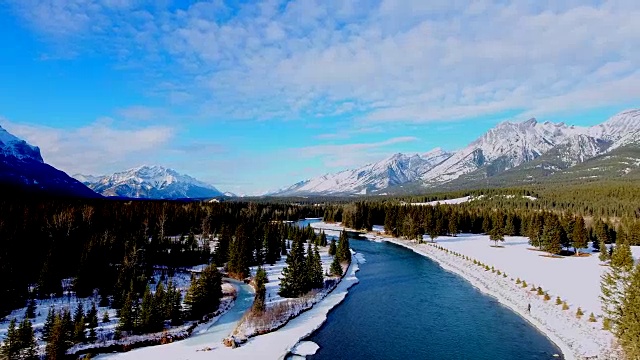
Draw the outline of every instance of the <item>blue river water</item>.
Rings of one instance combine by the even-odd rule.
[[[361,282],[351,289],[344,302],[331,311],[325,324],[308,339],[321,346],[316,355],[306,357],[314,360],[345,359],[485,359],[497,360],[562,359],[560,350],[546,337],[526,321],[491,297],[483,294],[460,277],[444,270],[436,263],[407,249],[388,243],[378,243],[354,239],[349,242],[354,250],[363,254],[366,260],[357,275]]]

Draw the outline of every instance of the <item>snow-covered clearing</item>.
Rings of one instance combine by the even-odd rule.
[[[350,287],[359,282],[355,274],[359,269],[357,257],[353,257],[352,263],[345,276],[335,289],[320,302],[314,305],[310,310],[306,311],[288,322],[285,326],[274,332],[250,338],[247,343],[236,349],[225,347],[220,341],[192,346],[188,340],[166,345],[156,346],[133,351],[128,353],[121,353],[100,357],[100,359],[135,360],[146,360],[169,359],[192,360],[222,359],[229,360],[278,359],[284,359],[301,340],[309,336],[325,322],[329,311],[345,299]],[[310,344],[303,345],[303,349],[309,350]],[[219,322],[224,322],[224,317]]]
[[[406,247],[436,261],[445,269],[461,276],[482,291],[497,298],[500,302],[525,318],[545,334],[560,347],[566,359],[573,359],[598,356],[598,359],[616,359],[612,346],[614,339],[610,332],[602,330],[601,317],[594,323],[588,321],[589,312],[600,313],[598,296],[600,275],[605,268],[600,266],[596,256],[575,258],[552,258],[542,257],[540,252],[528,250],[528,239],[521,237],[507,238],[503,248],[490,247],[489,236],[479,235],[462,235],[457,237],[439,237],[435,244],[422,243],[394,238],[385,238],[390,242]],[[437,248],[437,246],[471,257],[508,274],[506,278],[484,269],[463,258]],[[547,301],[530,290],[532,285],[539,286],[550,294],[551,300]],[[565,311],[553,301],[558,295],[569,304],[570,309]],[[584,310],[585,316],[577,319],[576,311],[579,306]],[[518,277],[527,282],[528,287],[524,288],[515,281]],[[531,303],[531,313],[527,311],[527,305]],[[638,254],[638,249],[634,249],[634,253]]]
[[[429,202],[422,202],[410,203],[410,205],[417,206],[434,206],[439,204],[442,205],[451,205],[460,204],[472,201],[481,200],[487,197],[484,195],[480,195],[476,197],[471,196],[467,196],[459,198],[440,200],[433,201]],[[516,198],[516,195],[495,195],[490,198],[497,197],[503,197],[508,199],[512,199]],[[532,201],[536,201],[538,199],[535,197],[522,195],[521,198]]]
[[[130,336],[117,341],[113,340],[119,319],[116,310],[108,307],[98,307],[100,298],[96,292],[92,297],[82,298],[77,298],[73,292],[65,292],[64,296],[43,300],[36,300],[36,319],[31,319],[40,351],[44,351],[45,343],[41,341],[42,331],[49,309],[53,308],[57,313],[67,308],[73,315],[79,303],[82,303],[85,314],[95,302],[98,312],[98,325],[96,329],[97,339],[96,343],[76,345],[69,351],[74,352],[83,349],[98,347],[104,347],[116,344],[131,344],[161,338],[163,333]],[[177,269],[170,279],[167,275],[167,269],[159,266],[154,273],[154,284],[150,284],[150,289],[154,293],[158,283],[162,282],[166,286],[170,280],[181,293],[183,300],[190,285],[192,273],[201,272],[206,265],[198,265],[193,267]],[[0,341],[4,341],[11,318],[19,321],[24,318],[26,307],[14,310],[0,324]],[[223,291],[225,295],[221,302],[220,313],[224,312],[233,305],[233,294],[236,290],[228,284],[223,284]],[[179,338],[184,337],[188,329],[193,326],[194,322],[188,322],[183,325],[167,329],[167,334]],[[110,322],[103,322],[103,316],[107,311]],[[70,284],[72,279],[66,279],[63,283]]]

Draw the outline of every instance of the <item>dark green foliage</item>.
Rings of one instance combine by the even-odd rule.
[[[344,262],[351,263],[351,254],[349,240],[346,231],[342,231],[339,238],[338,245],[336,251],[336,256],[340,262]]]
[[[305,257],[303,245],[301,241],[293,241],[292,245],[286,260],[287,267],[283,268],[283,277],[281,281],[280,292],[280,296],[291,298],[299,297],[305,293],[306,274]]]
[[[634,267],[629,277],[629,282],[624,292],[621,304],[621,315],[617,322],[615,332],[623,348],[628,359],[640,359],[640,263]]]
[[[73,321],[74,325],[74,336],[73,338],[75,342],[80,343],[84,342],[86,340],[85,327],[85,316],[83,307],[82,302],[78,302],[78,304],[75,312]]]
[[[336,257],[334,257],[330,267],[330,271],[331,275],[336,276],[341,276],[343,275],[343,271],[342,266],[338,258]]]
[[[336,244],[336,240],[331,240],[328,251],[329,255],[333,256],[336,255],[337,248]]]
[[[192,282],[185,299],[185,303],[189,306],[189,315],[191,319],[201,319],[204,315],[215,312],[218,309],[222,295],[221,275],[218,270],[213,264],[205,268],[197,279]]]
[[[33,319],[36,317],[36,313],[37,305],[35,299],[31,298],[27,301],[27,306],[25,312],[25,317],[29,319]]]
[[[255,285],[256,293],[252,309],[256,313],[260,313],[264,312],[265,308],[266,294],[266,289],[265,285],[268,281],[267,274],[263,267],[258,267],[254,281]]]
[[[53,305],[51,308],[50,306],[42,331],[42,340],[46,342],[48,339],[50,335],[54,322],[56,318],[56,314]]]

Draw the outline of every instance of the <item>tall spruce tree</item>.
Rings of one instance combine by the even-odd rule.
[[[640,262],[634,268],[629,278],[629,283],[625,290],[623,299],[621,303],[621,315],[615,330],[616,334],[625,353],[627,359],[640,359]]]
[[[342,266],[337,256],[334,256],[333,260],[330,267],[330,271],[331,275],[336,276],[341,276],[343,275],[343,271]]]
[[[78,343],[82,343],[86,340],[85,333],[85,316],[83,307],[82,302],[78,302],[73,320],[74,324],[74,341]]]
[[[351,263],[351,256],[349,240],[348,236],[346,231],[342,231],[339,238],[338,245],[336,251],[336,256],[340,262],[344,262]]]
[[[19,326],[17,331],[18,335],[18,340],[20,347],[16,359],[27,360],[33,360],[38,359],[37,354],[37,345],[34,330],[31,321],[28,319],[24,319]]]
[[[42,341],[47,342],[54,322],[56,318],[56,315],[55,310],[53,306],[51,306],[48,311],[48,312],[42,331]]]
[[[336,255],[337,248],[336,244],[336,240],[334,240],[332,239],[330,243],[328,251],[329,255],[334,256]]]
[[[613,324],[615,329],[619,326],[622,314],[622,302],[629,283],[630,276],[634,263],[630,247],[626,242],[621,242],[615,246],[611,260],[609,269],[602,275],[601,282],[601,294],[600,298],[605,315]]]
[[[562,248],[562,232],[561,225],[556,216],[551,213],[546,221],[545,219],[542,240],[542,250],[547,252],[551,254],[559,254]]]
[[[16,359],[18,355],[21,346],[19,341],[19,337],[17,327],[17,322],[14,317],[10,322],[6,336],[2,345],[0,354],[6,359]]]
[[[49,360],[62,360],[66,359],[66,353],[67,349],[71,346],[71,342],[67,336],[65,329],[65,325],[62,316],[57,316],[53,324],[49,338],[47,342],[45,351],[46,353],[46,358]]]
[[[305,257],[302,242],[298,240],[299,241],[295,241],[294,240],[286,260],[287,266],[282,270],[283,277],[281,281],[280,292],[280,296],[288,298],[294,298],[303,295],[305,291],[305,280],[306,276],[305,265]]]
[[[201,274],[196,280],[192,282],[185,299],[185,302],[190,308],[189,312],[192,319],[199,319],[207,314],[212,313],[218,309],[222,295],[222,288],[221,275],[218,270],[214,265],[209,265],[203,270]]]
[[[588,248],[588,238],[584,220],[582,216],[577,216],[573,225],[572,234],[572,245],[576,253],[579,254],[580,248]]]
[[[92,307],[90,309],[87,313],[86,319],[88,330],[89,328],[89,335],[87,340],[90,342],[95,342],[97,338],[96,329],[98,325],[98,311],[95,303],[92,303]]]
[[[254,312],[259,314],[265,311],[266,304],[266,288],[265,284],[269,281],[268,280],[267,274],[264,268],[258,267],[254,281],[256,289],[256,293],[252,309]]]

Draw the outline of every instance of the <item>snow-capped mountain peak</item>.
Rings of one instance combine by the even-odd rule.
[[[223,194],[213,186],[186,175],[181,174],[174,170],[160,166],[143,165],[135,168],[105,176],[94,176],[77,174],[73,176],[84,183],[95,191],[106,196],[115,196],[137,198],[159,198],[163,199],[180,198],[202,198],[219,196]]]
[[[0,126],[0,155],[8,156],[16,158],[20,160],[32,160],[40,163],[44,163],[41,155],[40,150],[37,146],[32,146],[25,141],[13,135]]]

